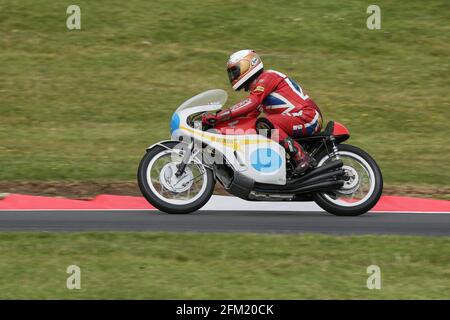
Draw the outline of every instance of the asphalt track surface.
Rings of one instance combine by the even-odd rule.
[[[315,212],[235,211],[200,211],[187,215],[170,215],[155,210],[129,211],[0,211],[0,231],[64,231],[68,232],[83,231],[159,231],[182,232],[240,232],[263,233],[318,233],[343,235],[360,234],[387,234],[437,236],[450,236],[450,214],[430,213],[370,213],[357,217],[337,217],[327,213]]]

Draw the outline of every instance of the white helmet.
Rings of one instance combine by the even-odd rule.
[[[263,64],[259,56],[255,51],[251,50],[240,50],[240,51],[233,53],[230,57],[227,63],[227,70],[229,78],[231,84],[233,89],[237,91],[244,87],[246,87],[253,76],[262,70],[263,70]]]

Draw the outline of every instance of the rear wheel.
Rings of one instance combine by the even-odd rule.
[[[343,162],[343,169],[345,173],[345,182],[342,188],[332,193],[315,193],[314,198],[315,202],[322,208],[328,212],[340,216],[355,216],[363,214],[372,209],[378,201],[382,193],[383,187],[383,180],[381,171],[373,158],[367,153],[359,148],[350,145],[342,144],[337,146],[339,151],[340,158]],[[319,167],[331,160],[327,153],[322,153],[316,157]]]

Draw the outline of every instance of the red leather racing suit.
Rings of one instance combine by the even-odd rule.
[[[278,131],[279,137],[272,135],[272,139],[278,142],[281,142],[288,137],[296,137],[310,135],[320,131],[322,126],[322,116],[318,107],[294,80],[279,72],[271,70],[267,70],[262,72],[249,86],[250,95],[245,99],[230,108],[231,115],[227,115],[232,118],[244,116],[251,117],[258,117],[261,112],[264,112],[264,116]],[[295,142],[297,149],[302,150],[296,142]]]

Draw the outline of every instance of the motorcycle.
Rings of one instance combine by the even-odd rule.
[[[228,97],[224,90],[216,89],[204,92],[189,99],[179,106],[171,118],[171,139],[158,142],[148,147],[139,165],[137,177],[140,190],[149,203],[161,211],[172,214],[186,214],[198,210],[206,204],[213,193],[217,181],[229,194],[250,201],[313,201],[326,211],[337,216],[356,216],[366,213],[376,204],[382,194],[383,184],[382,174],[378,165],[370,155],[361,149],[343,142],[350,138],[350,133],[346,127],[338,122],[330,121],[322,132],[296,139],[311,156],[316,165],[302,176],[297,176],[293,173],[295,164],[282,146],[267,135],[267,128],[259,127],[255,118],[243,117],[216,124],[211,127],[202,125],[201,118],[203,114],[221,109]]]

